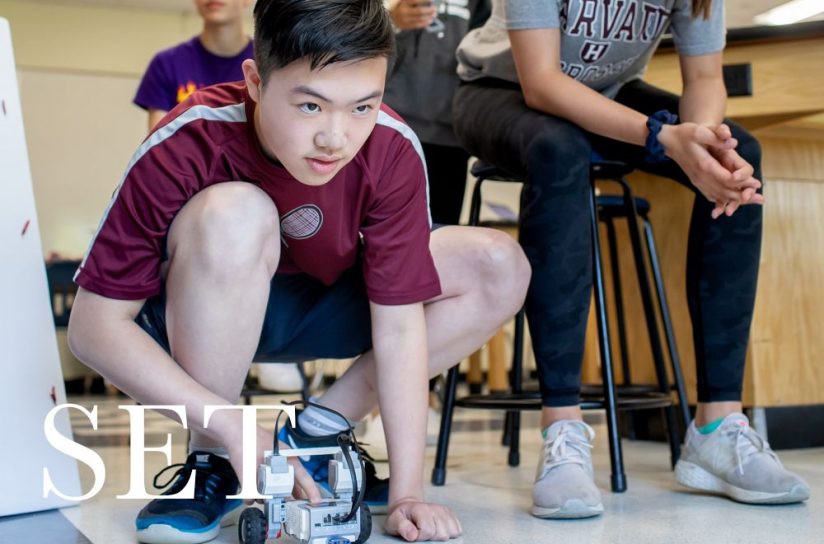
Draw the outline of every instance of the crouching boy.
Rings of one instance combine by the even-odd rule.
[[[427,380],[477,349],[521,306],[529,279],[529,266],[518,245],[503,233],[481,229],[446,227],[431,231],[427,207],[427,186],[420,144],[410,128],[381,102],[394,34],[381,0],[259,0],[255,7],[255,59],[243,62],[244,81],[204,88],[169,113],[135,152],[75,279],[80,287],[71,316],[69,342],[76,355],[137,401],[149,405],[185,405],[191,432],[188,458],[167,493],[177,493],[197,469],[194,500],[155,498],[139,512],[136,523],[138,539],[149,543],[204,542],[213,538],[241,505],[225,497],[237,492],[242,453],[240,412],[220,411],[203,427],[204,406],[235,404],[253,358],[290,361],[312,358],[361,357],[317,402],[340,412],[349,422],[330,420],[323,410],[308,408],[279,438],[293,447],[312,437],[333,435],[380,405],[387,437],[392,485],[374,477],[374,467],[367,467],[367,497],[374,506],[389,505],[384,529],[409,541],[451,538],[463,532],[455,515],[446,507],[425,502],[422,482],[427,410]],[[298,493],[318,501],[322,467],[311,458],[303,465],[295,461]],[[257,443],[259,453],[273,442],[271,430],[260,428]]]

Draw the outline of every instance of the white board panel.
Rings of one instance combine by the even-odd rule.
[[[82,258],[130,158],[147,133],[147,114],[131,102],[140,80],[103,74],[42,71],[22,69],[19,74],[19,85],[36,203],[40,218],[40,229],[43,255],[55,252],[68,259]]]
[[[70,504],[55,496],[43,497],[43,468],[48,467],[54,483],[65,495],[81,495],[77,462],[53,448],[46,440],[43,430],[45,416],[55,405],[66,403],[54,329],[25,140],[9,25],[5,19],[0,18],[0,288],[3,292],[0,296],[0,516],[54,508]],[[71,437],[69,415],[64,410],[56,422],[59,433]]]

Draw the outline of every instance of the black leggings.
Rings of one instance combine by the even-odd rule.
[[[698,192],[673,160],[656,165],[645,163],[643,148],[592,135],[570,122],[527,108],[519,89],[483,83],[461,85],[454,101],[455,129],[459,139],[470,153],[495,165],[526,176],[521,205],[520,241],[534,271],[527,296],[526,309],[534,350],[544,406],[555,407],[578,405],[586,325],[592,288],[592,243],[589,213],[590,184],[589,171],[592,150],[607,158],[619,159],[643,171],[674,180],[696,193],[687,245],[686,296],[693,325],[699,402],[740,401],[746,352],[755,297],[761,241],[762,211],[759,205],[742,206],[732,217],[710,218],[713,205]],[[679,97],[637,80],[624,86],[615,101],[648,115],[664,108],[677,114]],[[737,152],[755,168],[755,177],[761,180],[759,143],[740,127],[726,120],[739,142]]]
[[[465,192],[469,154],[462,148],[455,146],[449,146],[421,143],[426,160],[429,183],[429,190],[430,210],[433,223],[447,225],[457,225],[459,221]]]

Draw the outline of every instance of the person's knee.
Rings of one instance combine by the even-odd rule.
[[[508,317],[514,314],[523,304],[531,275],[530,265],[519,244],[510,236],[504,232],[488,229],[484,229],[481,242],[478,246],[474,266],[485,281],[484,289],[487,296],[496,302],[495,306],[501,308]]]
[[[570,123],[555,121],[551,126],[535,135],[527,147],[527,157],[528,167],[537,163],[558,164],[565,164],[569,165],[572,160],[588,159],[591,152],[591,145],[587,136],[582,129]]]
[[[248,271],[263,265],[271,275],[275,272],[279,260],[280,236],[277,210],[272,200],[260,189],[252,184],[241,182],[226,182],[206,189],[190,202],[197,205],[190,216],[192,223],[186,231],[190,239],[176,241],[175,251],[188,245],[195,252],[200,265],[204,270],[233,275],[239,272]]]
[[[762,153],[760,144],[756,138],[749,133],[743,130],[736,130],[733,135],[738,140],[738,144],[736,150],[740,156],[750,164],[757,167],[760,164]]]

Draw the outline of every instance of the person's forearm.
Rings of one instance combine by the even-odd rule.
[[[528,105],[532,108],[570,121],[591,133],[632,144],[643,146],[648,133],[646,122],[647,116],[612,100],[591,89],[560,72],[552,72],[531,83],[530,88],[524,87],[525,98]]]
[[[403,499],[423,500],[423,470],[428,396],[427,343],[423,304],[418,304],[400,307],[380,307],[373,310],[373,338],[377,371],[378,399],[387,440],[391,478],[389,503],[394,504]]]
[[[710,126],[716,126],[723,121],[725,114],[727,94],[722,78],[706,78],[695,80],[685,84],[679,106],[679,114],[681,122],[690,122]]]
[[[538,28],[508,31],[512,53],[525,101],[529,107],[567,120],[591,133],[628,143],[643,146],[648,134],[646,124],[647,116],[607,98],[567,75],[561,70],[561,34],[559,28]]]

